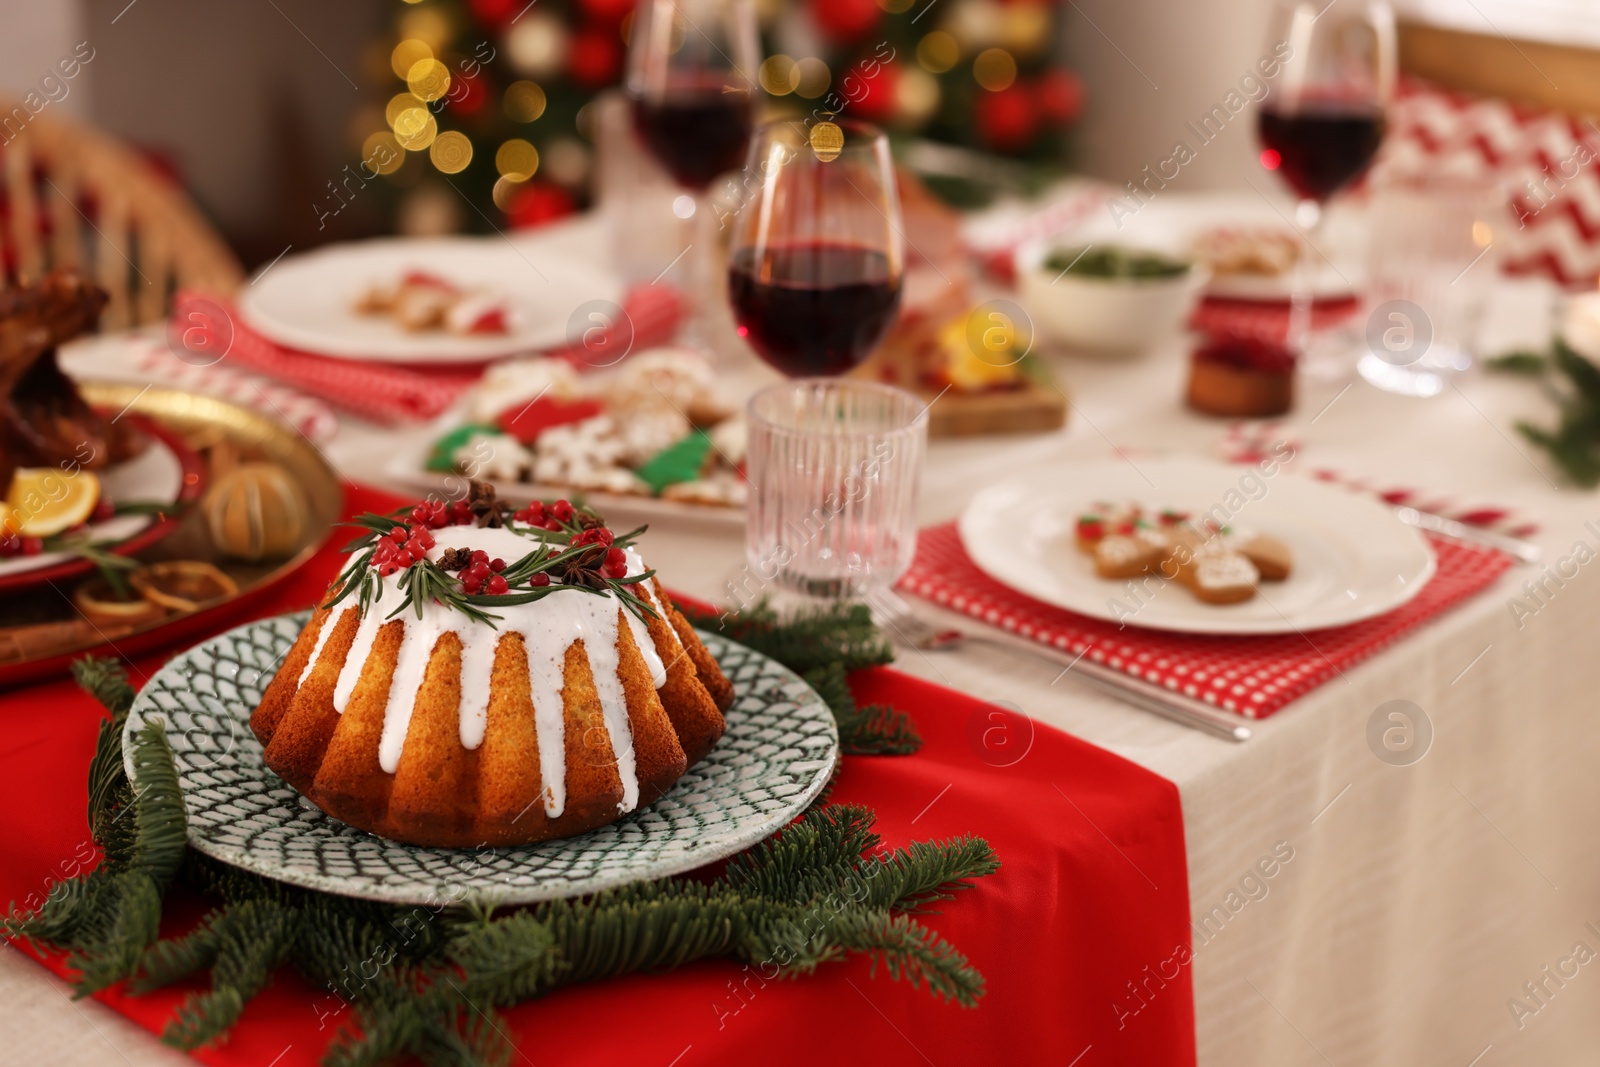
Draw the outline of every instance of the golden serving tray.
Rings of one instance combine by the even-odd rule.
[[[310,512],[303,543],[288,557],[251,563],[223,558],[215,549],[197,507],[184,516],[179,529],[136,557],[144,562],[178,559],[210,561],[238,584],[238,593],[191,610],[136,624],[97,625],[82,616],[71,601],[71,590],[80,582],[98,579],[96,570],[71,581],[51,583],[54,591],[37,589],[0,598],[0,685],[11,685],[63,671],[72,659],[100,648],[126,657],[202,630],[239,609],[309,561],[326,540],[343,507],[343,492],[339,477],[316,446],[296,430],[271,417],[224,400],[176,389],[134,384],[89,381],[78,383],[84,398],[97,409],[139,414],[178,434],[209,463],[262,460],[282,466],[305,493]]]

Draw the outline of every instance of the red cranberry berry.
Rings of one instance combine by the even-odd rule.
[[[93,522],[102,522],[113,518],[115,514],[115,506],[110,500],[102,496],[97,502],[91,516]]]
[[[497,574],[505,569],[507,565],[504,559],[497,557],[489,560],[489,566],[491,571]]]
[[[608,550],[606,557],[606,565],[610,567],[626,567],[627,559],[625,552],[621,549],[616,548],[612,548]]]
[[[43,550],[43,542],[41,538],[37,537],[22,537],[20,541],[20,549],[22,554],[26,556],[31,556],[40,554]]]
[[[571,503],[564,499],[559,499],[549,506],[549,513],[560,523],[566,523],[572,520],[574,512]]]
[[[486,586],[488,592],[493,595],[500,595],[505,594],[508,590],[508,584],[505,578],[498,574],[494,574],[488,580]]]
[[[529,581],[530,586],[535,587],[545,587],[550,585],[551,579],[547,573],[542,572],[532,575]]]
[[[546,518],[545,509],[543,503],[539,501],[532,501],[526,510],[529,515],[529,520],[531,523],[538,524],[544,522]]]
[[[473,563],[483,562],[487,563],[489,556],[485,550],[479,549],[470,551],[470,558]]]
[[[429,521],[431,513],[426,504],[419,503],[411,509],[410,516],[411,522],[415,524],[425,524]]]
[[[463,580],[463,591],[468,595],[476,595],[480,593],[481,589],[481,583],[470,577]]]
[[[402,543],[407,540],[409,533],[404,526],[397,525],[391,528],[387,535],[394,543]]]

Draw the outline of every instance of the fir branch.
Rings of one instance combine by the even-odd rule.
[[[148,873],[136,869],[104,876],[97,891],[89,901],[83,924],[75,933],[66,963],[80,974],[74,984],[76,996],[82,997],[106,988],[134,973],[146,947],[157,939],[162,911],[162,889]]]
[[[273,970],[288,957],[301,917],[299,911],[261,898],[230,906],[214,925],[214,950],[211,968],[212,990],[187,997],[162,1036],[165,1042],[188,1051],[214,1040],[233,1026],[247,1002],[268,985]]]
[[[145,722],[134,739],[133,763],[137,801],[136,810],[137,840],[129,865],[132,870],[148,875],[162,891],[178,872],[186,846],[186,813],[182,793],[163,722],[156,718]]]
[[[1548,371],[1550,363],[1549,358],[1545,353],[1530,351],[1512,351],[1486,360],[1485,367],[1492,371],[1527,376],[1541,376]]]
[[[679,604],[679,608],[695,625],[714,630],[781,663],[802,675],[817,668],[840,662],[846,671],[891,663],[894,649],[871,619],[870,609],[864,604],[842,602],[804,610],[782,621],[765,599],[748,609],[719,615],[705,613]]]
[[[850,690],[843,665],[836,662],[807,672],[803,678],[823,699],[833,713],[839,730],[841,752],[850,755],[904,755],[917,752],[923,740],[906,713],[885,705],[870,705],[864,708],[858,707]]]
[[[927,912],[933,902],[953,899],[956,892],[972,888],[972,880],[995,873],[1001,864],[986,840],[967,836],[943,842],[914,841],[905,848],[874,857],[858,872],[866,889],[861,901],[869,906],[914,913]]]
[[[145,993],[165,986],[213,966],[220,950],[219,926],[226,922],[229,911],[224,909],[211,912],[189,933],[180,937],[160,940],[149,947],[141,957],[139,973],[129,981],[129,991],[137,993]]]

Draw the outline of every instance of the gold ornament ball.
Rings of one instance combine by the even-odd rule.
[[[974,79],[985,89],[992,92],[999,92],[1013,85],[1017,75],[1017,65],[1010,53],[1000,48],[989,48],[980,53],[975,59],[973,65]]]
[[[523,139],[517,138],[506,141],[497,149],[495,157],[496,170],[499,174],[516,182],[526,182],[537,172],[539,165],[539,153],[531,143]]]
[[[418,61],[409,71],[407,77],[407,85],[411,93],[424,102],[430,102],[439,99],[445,95],[451,85],[451,75],[448,67],[438,59],[429,58]]]
[[[397,117],[394,126],[394,134],[399,144],[409,151],[424,151],[432,144],[437,132],[437,125],[434,118],[424,106],[406,110]]]
[[[831,72],[824,61],[816,57],[807,57],[800,60],[797,65],[799,79],[796,91],[800,96],[810,100],[820,97],[828,88],[831,83]]]
[[[770,96],[785,96],[799,88],[801,78],[798,64],[789,56],[778,54],[769,57],[761,63],[758,77],[763,88]]]
[[[961,48],[955,37],[944,30],[936,30],[927,34],[919,41],[916,54],[919,64],[926,70],[936,74],[942,74],[952,69],[961,58]]]
[[[547,100],[544,90],[534,82],[526,80],[519,80],[506,88],[503,98],[503,108],[508,117],[518,122],[529,123],[537,120],[545,111]]]
[[[415,64],[423,60],[433,58],[433,51],[427,43],[419,39],[409,38],[399,42],[392,51],[390,57],[390,65],[395,76],[403,80],[407,78],[410,71]]]
[[[463,170],[470,164],[473,154],[472,142],[460,131],[451,130],[439,134],[430,147],[429,152],[432,163],[440,171],[447,174],[456,174]]]

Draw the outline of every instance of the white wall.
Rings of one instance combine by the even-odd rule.
[[[40,79],[49,74],[59,74],[56,65],[59,60],[72,55],[74,46],[84,39],[82,5],[76,0],[0,0],[0,99],[19,100],[31,91],[38,91]],[[66,86],[66,95],[48,105],[80,116],[89,114],[90,86],[93,80],[93,62]]]
[[[1256,163],[1254,105],[1235,117],[1219,138],[1202,146],[1186,126],[1221,100],[1268,49],[1263,36],[1270,0],[1077,0],[1064,6],[1067,60],[1087,82],[1086,114],[1076,133],[1081,166],[1091,174],[1121,184],[1170,156],[1180,138],[1196,149],[1196,156],[1168,186],[1176,190],[1243,189],[1246,174],[1264,188],[1270,184]]]

